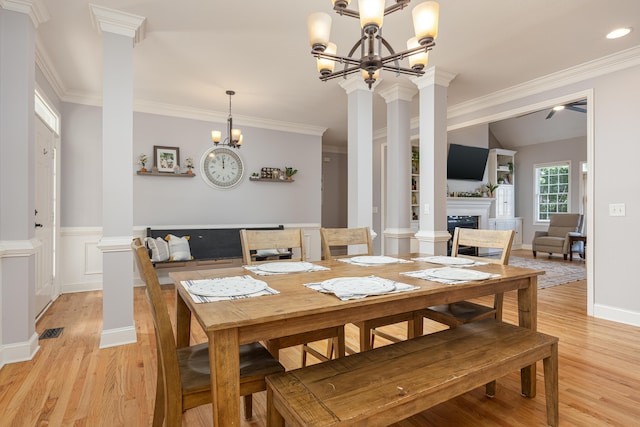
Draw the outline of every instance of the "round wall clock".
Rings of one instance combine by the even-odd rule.
[[[228,189],[237,185],[243,176],[244,172],[244,166],[241,158],[236,151],[226,148],[218,147],[214,147],[204,152],[200,163],[201,175],[206,183],[214,188],[223,189]]]

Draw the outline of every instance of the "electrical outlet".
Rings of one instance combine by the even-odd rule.
[[[617,203],[613,204],[609,204],[609,215],[612,216],[625,216],[626,214],[625,204],[623,203]]]

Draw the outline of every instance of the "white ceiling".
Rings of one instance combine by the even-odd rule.
[[[207,114],[214,118],[225,117],[228,109],[227,89],[235,90],[232,113],[238,126],[255,119],[327,128],[322,143],[337,146],[346,144],[346,94],[336,80],[320,83],[307,40],[306,20],[309,13],[323,10],[333,17],[332,41],[336,42],[339,53],[345,54],[359,37],[359,23],[355,19],[336,15],[329,0],[246,0],[240,1],[202,0],[91,0],[95,4],[146,18],[144,38],[134,48],[134,104],[149,111],[165,109]],[[640,45],[640,0],[486,0],[440,0],[440,32],[434,49],[430,54],[430,65],[458,74],[448,89],[449,107],[542,76]],[[88,0],[42,0],[50,14],[50,19],[38,27],[38,47],[54,87],[62,100],[100,105],[101,101],[101,35],[92,25]],[[413,1],[406,10],[386,16],[383,27],[385,36],[396,50],[401,50],[412,33],[411,9],[418,1]],[[386,127],[386,110],[383,98],[374,94],[374,130]],[[636,28],[627,38],[606,41],[605,34],[622,25]],[[379,90],[401,81],[412,86],[406,77],[383,73]],[[561,123],[561,116],[545,122]],[[417,115],[417,103],[414,99],[413,115]]]

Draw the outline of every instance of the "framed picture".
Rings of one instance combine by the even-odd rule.
[[[154,146],[154,166],[157,168],[158,172],[174,172],[174,168],[179,164],[179,147]]]

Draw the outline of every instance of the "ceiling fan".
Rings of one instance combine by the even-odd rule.
[[[559,105],[553,107],[550,111],[546,117],[546,119],[552,118],[557,111],[560,111],[565,109],[578,112],[585,113],[587,112],[586,108],[587,102],[586,100],[580,100],[582,101],[577,101]]]

